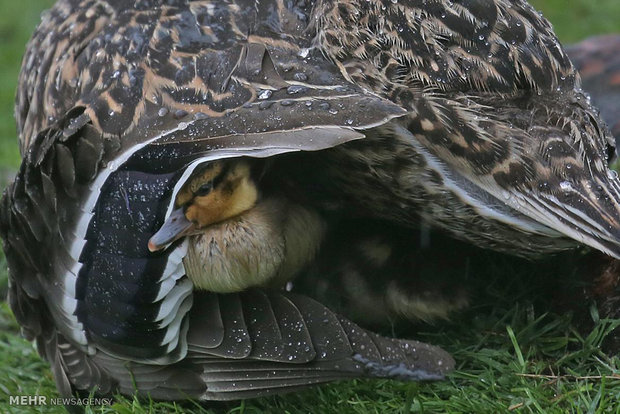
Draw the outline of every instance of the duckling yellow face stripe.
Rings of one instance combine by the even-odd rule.
[[[214,161],[205,165],[207,166],[198,173],[194,173],[189,182],[182,187],[176,198],[176,206],[181,206],[190,202],[203,184],[214,180],[218,175],[222,174],[223,166],[222,162]]]

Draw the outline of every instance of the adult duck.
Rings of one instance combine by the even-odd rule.
[[[371,217],[413,227],[425,222],[482,245],[527,256],[571,248],[583,243],[618,257],[618,181],[606,165],[615,152],[608,133],[579,91],[579,78],[547,22],[524,1],[320,1],[314,2],[228,1],[184,2],[60,1],[45,15],[24,56],[16,108],[23,164],[3,199],[0,222],[10,274],[10,304],[20,324],[51,365],[61,393],[97,388],[99,393],[137,391],[158,398],[236,399],[292,390],[308,385],[357,376],[383,376],[414,380],[441,378],[454,364],[444,351],[422,343],[382,338],[361,329],[308,298],[278,291],[245,289],[289,277],[310,261],[321,241],[321,231],[303,233],[304,226],[290,226],[301,214],[315,223],[344,216]],[[228,277],[203,287],[204,275],[188,278],[189,256],[204,234],[233,221],[252,222],[263,203],[275,203],[263,217],[279,231],[256,233],[257,241],[304,247],[301,261],[284,252],[264,277],[230,286]],[[230,181],[229,172],[248,186],[223,188],[215,193],[232,195],[237,187],[244,195],[213,209],[211,191]],[[218,211],[215,219],[202,220],[199,210]],[[223,295],[202,288],[243,292]],[[207,261],[196,252],[199,268]],[[254,159],[246,169],[240,159]]]

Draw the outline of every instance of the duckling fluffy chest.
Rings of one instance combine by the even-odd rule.
[[[240,215],[220,223],[209,226],[200,234],[190,237],[188,252],[184,260],[185,271],[197,288],[217,292],[235,292],[254,286],[283,283],[290,279],[313,259],[323,237],[324,225],[316,212],[289,203],[281,199],[268,199],[258,204],[252,209]]]

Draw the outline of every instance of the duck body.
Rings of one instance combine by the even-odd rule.
[[[367,139],[330,150],[326,160],[306,159],[310,168],[321,161],[327,174],[323,182],[336,184],[335,204],[354,204],[353,209],[406,225],[417,222],[444,229],[456,237],[486,247],[528,257],[574,248],[582,242],[617,257],[618,233],[618,180],[607,164],[615,157],[614,141],[580,87],[580,78],[546,21],[535,16],[535,11],[523,1],[482,2],[470,8],[439,1],[426,8],[421,2],[398,2],[390,4],[367,2],[324,3],[316,16],[321,47],[353,81],[410,110],[409,114],[367,133]],[[349,173],[365,171],[365,175]]]
[[[246,157],[262,159],[293,151],[317,151],[363,137],[362,131],[404,114],[405,110],[346,81],[334,65],[317,56],[303,57],[311,39],[304,34],[309,6],[289,8],[279,3],[191,2],[116,2],[60,1],[44,16],[25,53],[16,110],[23,162],[13,184],[5,192],[0,210],[0,230],[10,271],[9,303],[27,338],[36,340],[40,353],[49,361],[60,393],[86,392],[138,394],[157,399],[224,400],[260,396],[345,378],[382,376],[413,380],[442,378],[454,365],[446,351],[419,342],[388,339],[367,332],[309,298],[280,291],[257,290],[220,294],[197,289],[186,273],[190,237],[173,242],[167,249],[151,252],[148,244],[172,213],[177,196],[194,170],[213,161]],[[277,237],[268,257],[280,262],[275,277],[292,274],[308,259],[294,251],[312,252],[314,243],[295,251],[297,239],[283,228],[289,220],[284,213],[281,232],[267,224],[260,237]],[[261,206],[237,217],[236,226],[261,214]],[[291,222],[291,229],[306,226],[307,211]],[[296,206],[265,200],[288,212]]]
[[[254,286],[281,285],[290,280],[315,257],[323,238],[325,225],[317,213],[290,203],[281,198],[270,198],[261,202],[246,213],[210,227],[189,239],[188,253],[184,260],[185,269],[189,278],[197,288],[215,292],[237,292]]]
[[[0,230],[10,271],[10,304],[27,337],[36,340],[41,354],[50,361],[60,392],[67,395],[76,390],[149,395],[157,399],[236,399],[276,393],[343,378],[377,376],[413,380],[442,378],[455,364],[443,350],[418,342],[383,338],[362,329],[309,298],[285,292],[253,289],[223,295],[203,290],[233,291],[290,277],[310,260],[321,239],[320,217],[327,214],[378,218],[411,228],[425,222],[482,245],[526,255],[566,248],[580,242],[617,256],[618,179],[608,173],[609,135],[578,90],[578,76],[547,23],[525,1],[435,2],[332,1],[300,2],[245,1],[189,2],[65,0],[46,13],[24,56],[16,109],[23,161],[14,183],[7,189],[0,210]],[[281,190],[233,216],[220,217],[197,234],[153,240],[177,209],[190,207],[176,205],[189,179],[207,163],[245,157],[272,160],[264,182]],[[212,240],[227,254],[209,262]],[[251,225],[253,238],[229,238]],[[153,251],[161,240],[171,243],[167,248]],[[248,250],[245,260],[232,260]]]

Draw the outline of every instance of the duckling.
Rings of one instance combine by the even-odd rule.
[[[149,250],[154,251],[160,250],[181,237],[189,237],[188,252],[183,261],[187,275],[197,288],[220,293],[241,291],[253,286],[280,285],[288,281],[314,258],[324,235],[325,224],[318,213],[287,201],[282,197],[276,196],[262,197],[256,183],[258,178],[252,176],[252,164],[246,159],[213,162],[196,170],[176,195],[175,209],[160,229],[149,241]]]
[[[477,250],[471,245],[429,230],[417,233],[405,228],[382,221],[363,219],[353,219],[331,224],[318,257],[309,270],[303,273],[294,281],[294,289],[306,293],[344,314],[360,325],[366,327],[383,328],[402,322],[410,323],[420,321],[431,323],[448,319],[469,306],[471,294],[470,258],[480,256],[481,249]]]

